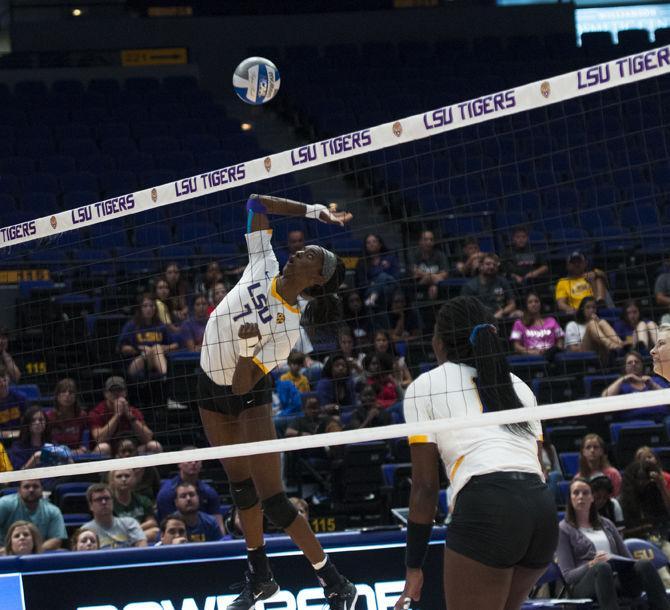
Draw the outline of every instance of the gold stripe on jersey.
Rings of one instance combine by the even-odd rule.
[[[465,458],[465,453],[458,458],[454,464],[450,473],[449,476],[450,481],[453,481],[454,477],[454,476],[461,465]]]
[[[427,443],[430,442],[428,436],[426,435],[413,435],[408,437],[408,440],[409,444]]]
[[[268,374],[272,371],[266,367],[257,357],[253,357],[253,362],[262,370],[264,374]]]
[[[276,288],[277,277],[274,277],[271,283],[271,295],[276,299],[287,309],[292,312],[296,314],[300,314],[299,308],[288,303],[278,292]]]

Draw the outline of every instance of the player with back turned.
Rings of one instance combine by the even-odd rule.
[[[285,361],[300,335],[301,316],[297,304],[298,294],[311,299],[303,316],[303,322],[314,325],[331,323],[340,317],[341,307],[336,292],[344,279],[345,265],[334,253],[313,244],[290,256],[281,274],[271,244],[272,233],[267,214],[302,216],[327,223],[342,225],[353,217],[349,213],[332,211],[320,204],[305,204],[275,197],[252,195],[247,203],[247,242],[249,261],[240,280],[217,306],[207,322],[201,353],[201,373],[198,379],[199,406],[204,428],[210,444],[216,446],[275,439],[276,435],[272,417],[270,372]],[[247,545],[248,563],[245,586],[239,596],[228,606],[229,610],[251,610],[256,602],[271,598],[279,589],[270,569],[263,541],[263,513],[279,528],[284,530],[303,552],[314,568],[331,610],[353,610],[357,597],[356,588],[339,573],[322,548],[308,524],[288,499],[283,487],[279,454],[262,454],[256,456],[229,458],[221,460],[229,480],[232,499],[239,512]]]
[[[410,436],[412,479],[407,535],[405,590],[394,608],[399,610],[420,599],[423,582],[422,567],[428,547],[439,491],[439,457],[443,460],[453,489],[452,516],[447,533],[444,566],[444,585],[448,610],[516,610],[522,605],[531,589],[553,558],[558,536],[556,509],[552,494],[545,483],[540,458],[542,430],[538,421],[501,426],[474,426],[466,429]],[[404,414],[408,423],[455,417],[477,417],[480,413],[537,406],[530,387],[510,373],[492,315],[475,297],[459,297],[444,303],[437,316],[432,342],[439,365],[416,379],[408,388],[404,400]]]

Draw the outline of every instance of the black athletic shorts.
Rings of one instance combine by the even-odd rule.
[[[248,393],[243,395],[237,395],[232,392],[232,386],[220,386],[213,382],[204,372],[200,372],[197,383],[198,391],[198,406],[203,409],[236,417],[244,410],[253,407],[272,403],[272,381],[270,375],[264,375]]]
[[[498,472],[473,477],[457,494],[455,506],[446,533],[446,546],[453,551],[489,566],[497,568],[507,568],[518,566],[534,569],[544,568],[554,557],[558,539],[557,509],[552,493],[538,475],[521,472]]]

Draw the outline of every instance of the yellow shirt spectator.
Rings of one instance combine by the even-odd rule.
[[[567,299],[568,305],[576,310],[583,299],[588,296],[595,296],[590,283],[586,279],[584,276],[574,278],[566,277],[560,279],[556,287],[555,296],[556,300],[563,298]]]
[[[281,381],[290,381],[301,392],[310,392],[310,384],[308,379],[305,375],[301,374],[295,375],[290,371],[284,373],[280,378]]]
[[[13,467],[8,455],[2,442],[0,442],[0,472],[6,472],[13,471]]]

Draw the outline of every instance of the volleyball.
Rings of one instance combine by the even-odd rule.
[[[260,105],[266,103],[275,97],[280,87],[280,74],[274,63],[265,58],[259,57],[251,57],[242,61],[235,70],[233,76],[233,87],[238,97],[247,104]]]

